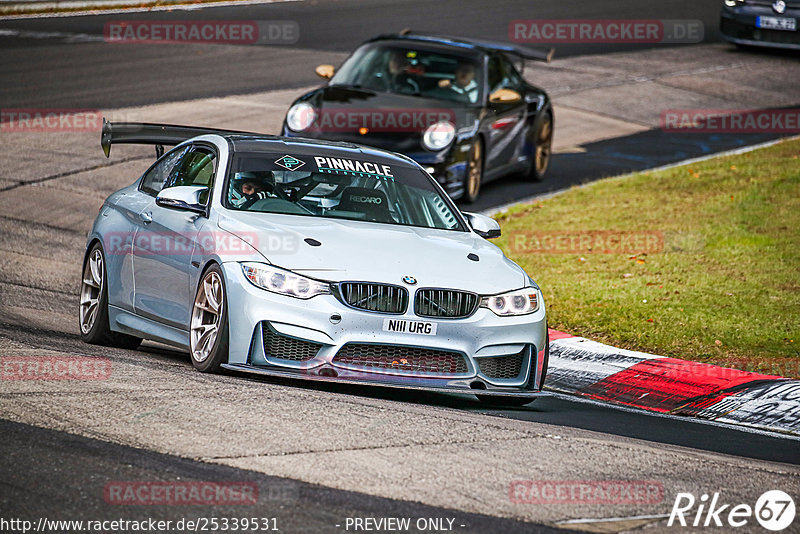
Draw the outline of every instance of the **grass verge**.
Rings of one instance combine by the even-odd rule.
[[[800,140],[789,140],[767,148],[656,172],[646,172],[597,182],[537,203],[515,206],[497,216],[505,234],[495,242],[542,286],[551,327],[624,348],[784,376],[800,378]]]

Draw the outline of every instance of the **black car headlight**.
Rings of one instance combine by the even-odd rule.
[[[329,284],[287,271],[267,264],[253,262],[241,263],[244,275],[252,284],[260,288],[271,292],[302,299],[308,299],[318,295],[331,293]]]
[[[286,117],[286,122],[289,129],[296,132],[304,131],[312,125],[316,118],[316,111],[312,105],[306,102],[300,102],[293,105],[289,110]]]
[[[539,293],[537,289],[533,287],[527,287],[522,289],[491,296],[484,296],[481,298],[480,307],[488,309],[499,316],[515,316],[531,314],[537,311],[539,307]]]
[[[424,147],[430,150],[435,151],[441,150],[450,145],[455,137],[455,127],[450,121],[440,121],[429,126],[423,134],[422,143]]]

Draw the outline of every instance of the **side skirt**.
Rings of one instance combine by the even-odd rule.
[[[145,318],[129,311],[109,305],[109,324],[111,330],[163,343],[188,351],[189,347],[189,332],[159,323],[151,319]]]

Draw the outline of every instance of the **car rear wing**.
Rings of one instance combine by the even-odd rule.
[[[101,146],[106,157],[110,157],[111,144],[148,144],[155,145],[157,157],[163,154],[163,145],[173,146],[195,137],[208,134],[229,135],[264,135],[250,132],[224,130],[211,128],[164,124],[144,123],[108,122],[104,117],[101,135]]]
[[[508,49],[504,50],[498,47],[498,49],[503,51],[508,54],[516,55],[524,59],[542,61],[549,64],[552,60],[555,53],[555,48],[543,49],[514,45],[516,46],[509,46]]]
[[[414,32],[409,29],[405,29],[395,34],[386,34],[378,36],[370,40],[371,41],[395,38],[399,36],[403,38],[422,41],[447,42],[455,44],[467,44],[487,50],[491,50],[501,52],[505,54],[513,55],[523,59],[539,61],[547,63],[551,62],[555,53],[555,48],[551,48],[543,49],[502,42],[478,39],[472,39],[447,35],[431,33],[418,33]]]

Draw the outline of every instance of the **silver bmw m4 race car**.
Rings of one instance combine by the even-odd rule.
[[[178,126],[105,122],[101,141],[107,156],[113,143],[155,144],[158,160],[133,183],[107,197],[89,234],[84,261],[79,315],[82,340],[87,342],[135,349],[144,337],[189,351],[193,365],[203,373],[224,369],[278,376],[474,394],[486,402],[525,405],[540,393],[546,374],[549,349],[544,300],[540,289],[526,273],[486,239],[500,236],[500,225],[486,216],[460,212],[436,181],[409,157],[352,144]]]

